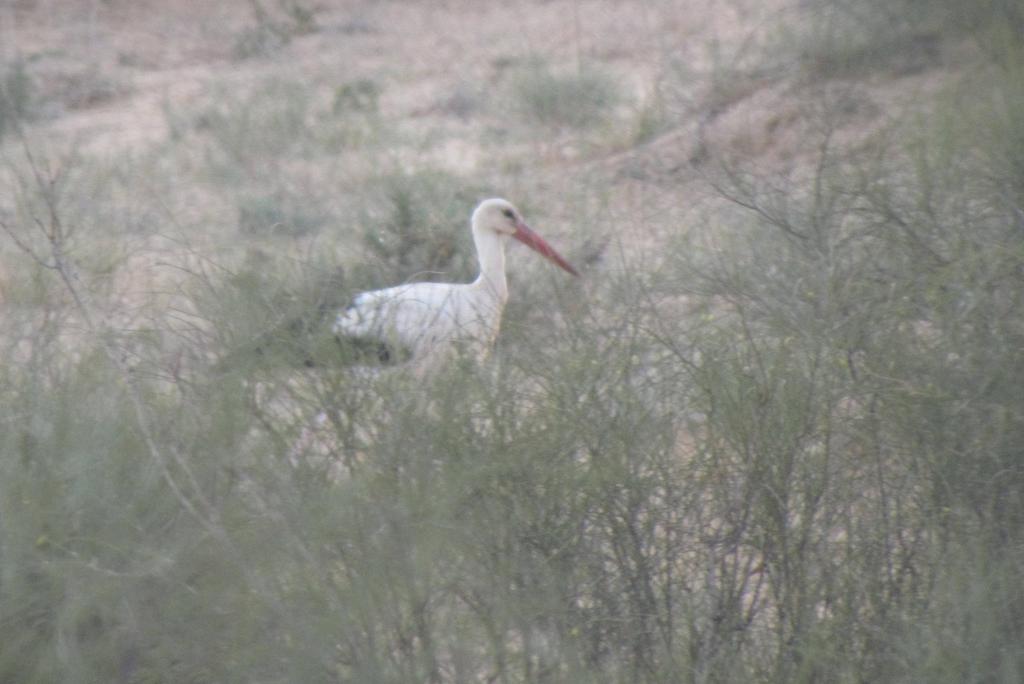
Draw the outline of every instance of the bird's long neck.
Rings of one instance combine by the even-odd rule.
[[[480,265],[480,274],[474,284],[484,289],[502,302],[506,300],[508,295],[505,265],[505,246],[502,238],[492,232],[474,231],[473,235]]]

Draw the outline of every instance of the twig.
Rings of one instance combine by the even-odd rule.
[[[203,494],[198,481],[186,460],[173,450],[169,457],[157,442],[136,378],[124,362],[108,334],[110,326],[99,320],[66,251],[67,240],[72,234],[61,221],[58,201],[61,172],[43,171],[32,152],[24,133],[19,127],[15,130],[21,140],[23,150],[35,183],[46,206],[47,217],[45,221],[36,218],[34,222],[49,244],[49,259],[42,258],[5,223],[0,222],[0,226],[18,247],[41,265],[57,273],[86,325],[86,329],[99,340],[105,355],[119,376],[125,388],[139,430],[150,456],[158,466],[164,479],[185,510],[195,517],[210,534],[222,541],[228,541],[226,532],[220,524],[217,512]],[[192,495],[188,496],[172,471],[171,462],[184,474]]]

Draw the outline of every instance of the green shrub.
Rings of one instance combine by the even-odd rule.
[[[268,158],[300,154],[303,149],[302,144],[312,138],[310,91],[302,84],[271,79],[248,93],[240,95],[225,92],[215,93],[209,106],[193,117],[193,125],[196,130],[202,132],[210,142],[210,151],[222,157],[225,165],[250,166]]]
[[[293,195],[284,191],[279,191],[266,194],[245,195],[239,200],[238,213],[238,228],[245,235],[281,235],[293,237],[300,237],[316,233],[327,223],[330,217],[322,208],[312,205],[309,200],[301,201]]]
[[[268,10],[260,0],[249,0],[253,12],[255,24],[245,29],[237,38],[232,50],[233,57],[240,60],[257,57],[263,57],[278,51],[288,44],[294,36],[310,33],[317,29],[315,10],[296,0],[278,0],[276,10]]]
[[[850,77],[885,69],[898,73],[916,72],[937,65],[941,55],[942,39],[948,13],[946,3],[933,3],[920,0],[903,0],[888,3],[871,0],[825,0],[808,6],[808,25],[796,43],[801,48],[800,60],[813,76],[828,78]]]
[[[368,148],[381,134],[381,124],[370,81],[360,82],[350,96],[359,99],[359,105],[323,102],[311,84],[269,78],[248,91],[236,92],[214,86],[194,111],[185,112],[166,106],[165,111],[172,137],[179,142],[201,141],[208,170],[214,180],[235,184],[241,180],[254,180],[264,184],[280,182],[281,169],[293,160],[321,160],[325,157],[334,157],[347,150]]]
[[[5,66],[0,75],[0,139],[7,132],[15,127],[19,121],[28,116],[31,110],[33,95],[33,84],[23,61],[18,60]]]
[[[714,240],[722,256],[679,249],[689,290],[705,301],[715,335],[700,347],[701,371],[709,365],[718,371],[702,382],[711,410],[709,428],[721,436],[724,453],[743,459],[742,473],[764,458],[753,492],[768,486],[767,508],[752,517],[767,562],[783,563],[772,581],[781,612],[775,629],[795,647],[774,665],[773,680],[807,679],[928,680],[948,664],[959,679],[1010,681],[1019,672],[1022,650],[1009,647],[1001,657],[974,658],[971,647],[951,650],[951,615],[972,611],[992,597],[985,590],[972,596],[945,584],[961,582],[940,556],[970,539],[979,562],[1002,564],[1003,550],[1024,528],[1024,500],[1018,494],[1024,478],[1016,447],[1024,433],[1018,385],[1024,380],[1019,351],[1024,334],[1019,216],[1005,180],[1013,175],[989,173],[992,163],[1005,170],[1013,136],[1000,136],[1000,146],[979,147],[978,134],[994,125],[976,125],[1014,101],[1012,80],[999,79],[994,100],[945,98],[932,115],[910,119],[899,133],[907,144],[893,146],[886,135],[858,154],[826,145],[809,175],[758,179],[744,170],[733,170],[725,193],[745,210],[746,221],[732,214],[717,221]],[[1017,641],[1021,624],[1008,616],[978,628],[987,635],[1000,628]],[[900,644],[907,638],[911,651],[937,637],[944,646],[927,649],[936,660],[909,658]],[[1001,569],[992,578],[996,591],[1007,576]],[[825,634],[845,634],[841,649]]]
[[[476,254],[469,228],[469,214],[486,194],[480,186],[445,172],[427,169],[419,171],[387,173],[367,179],[355,201],[355,210],[350,220],[360,228],[361,251],[365,256],[359,261],[357,278],[376,287],[415,280],[468,281],[477,275]]]
[[[877,0],[820,0],[803,7],[804,25],[793,43],[800,50],[799,59],[812,76],[828,78],[847,78],[884,70],[901,74],[917,72],[942,65],[948,47],[968,39],[999,64],[1012,52],[1019,52],[1019,37],[1024,26],[1024,7],[1019,0],[987,0],[965,3],[954,0],[899,0],[892,2]],[[793,40],[792,35],[786,32],[787,40]]]
[[[335,114],[342,114],[350,112],[376,113],[379,107],[380,87],[375,81],[367,79],[360,79],[339,85],[336,89],[332,107]]]
[[[587,128],[606,119],[621,98],[615,82],[609,75],[593,67],[588,67],[575,72],[557,73],[541,62],[532,62],[512,73],[510,98],[513,107],[527,123],[556,127]]]

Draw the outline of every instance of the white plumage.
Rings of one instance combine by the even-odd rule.
[[[497,335],[508,294],[505,266],[505,247],[509,237],[516,238],[575,276],[579,274],[547,242],[528,227],[515,207],[504,199],[489,199],[481,203],[473,213],[471,221],[472,233],[480,264],[480,274],[474,282],[465,284],[431,283],[413,283],[360,294],[348,308],[338,316],[333,328],[336,334],[375,340],[386,345],[406,350],[412,364],[422,368],[433,367],[455,353],[468,353],[482,359],[488,353]]]

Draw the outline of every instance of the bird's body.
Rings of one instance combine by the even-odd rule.
[[[389,347],[404,350],[417,363],[427,362],[450,351],[468,351],[479,357],[484,355],[496,337],[507,296],[499,296],[476,282],[468,284],[416,283],[363,293],[356,298],[352,306],[336,321],[335,332],[358,338],[377,340]]]
[[[421,368],[435,367],[453,354],[469,354],[480,360],[488,353],[499,331],[502,312],[509,296],[505,268],[505,246],[509,237],[514,237],[574,275],[576,271],[541,238],[524,223],[517,210],[505,200],[492,199],[482,202],[473,213],[472,224],[473,237],[480,263],[480,275],[473,283],[459,284],[437,283],[413,283],[360,294],[348,308],[340,314],[334,326],[335,334],[377,341],[385,345],[405,350],[413,364]]]

